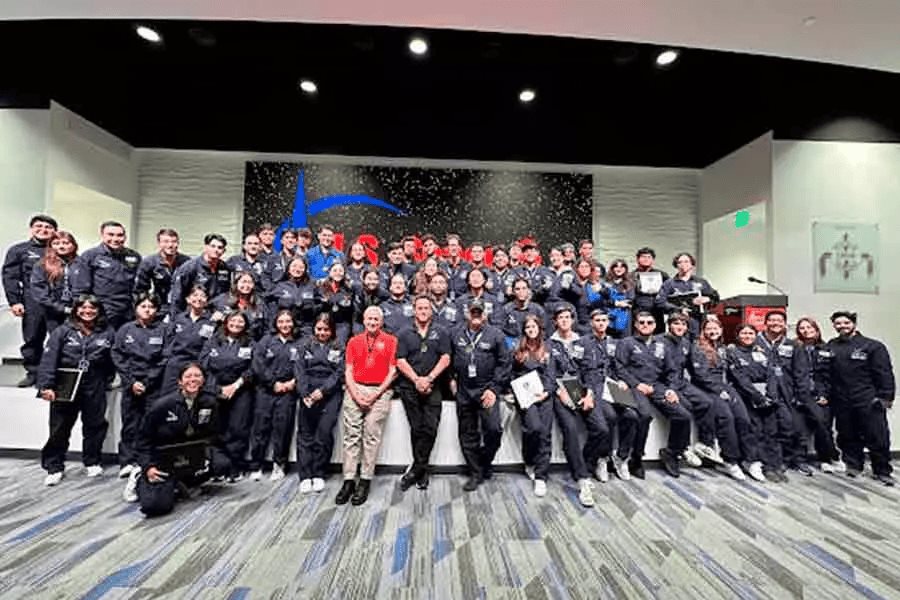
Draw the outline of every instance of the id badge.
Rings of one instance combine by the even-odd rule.
[[[783,370],[781,366],[775,366],[773,370],[776,377],[782,377],[783,375]]]
[[[471,362],[468,366],[468,377],[471,378],[475,378],[477,375],[477,369],[475,364]]]

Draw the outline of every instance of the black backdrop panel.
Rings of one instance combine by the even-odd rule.
[[[536,237],[544,253],[552,245],[591,237],[592,217],[592,176],[584,174],[458,169],[430,169],[301,163],[248,162],[246,166],[244,202],[244,232],[250,232],[266,221],[281,226],[314,228],[323,223],[333,224],[348,242],[363,234],[373,234],[383,244],[408,235],[432,233],[442,239],[447,233],[459,233],[465,246],[477,239],[488,245],[506,244],[526,236]],[[389,207],[355,203],[346,205],[347,196],[363,196],[386,203]],[[296,193],[302,176],[303,192]]]

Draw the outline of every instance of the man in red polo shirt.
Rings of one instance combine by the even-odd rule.
[[[382,331],[383,312],[378,306],[369,306],[363,314],[364,332],[352,337],[347,343],[345,380],[346,392],[342,406],[344,483],[335,500],[337,504],[345,504],[349,499],[353,505],[362,505],[367,499],[382,438],[384,425],[389,412],[392,393],[391,387],[396,373],[397,338]],[[362,458],[358,484],[355,478],[362,451]]]

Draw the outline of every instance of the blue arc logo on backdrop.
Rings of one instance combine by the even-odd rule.
[[[276,231],[275,244],[276,249],[280,251],[281,247],[280,240],[282,232],[289,227],[294,229],[307,227],[309,218],[334,207],[349,205],[368,205],[383,208],[401,216],[407,214],[399,208],[385,201],[366,195],[335,195],[325,196],[314,201],[307,205],[306,200],[304,180],[304,172],[301,168],[298,173],[298,180],[293,211],[291,217],[282,222]]]

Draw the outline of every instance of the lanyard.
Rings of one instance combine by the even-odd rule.
[[[470,363],[474,362],[474,353],[475,349],[483,334],[483,330],[480,331],[473,337],[470,331],[466,328],[466,336],[468,340],[469,344],[468,346],[469,350],[469,361]]]

